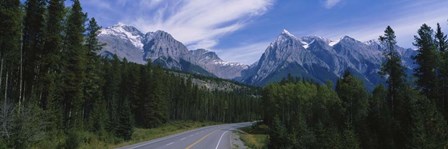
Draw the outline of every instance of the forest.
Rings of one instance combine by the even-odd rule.
[[[312,82],[291,77],[277,84],[273,84],[264,88],[262,98],[264,123],[269,126],[269,148],[277,149],[300,148],[339,148],[344,149],[349,148],[354,149],[358,148],[375,149],[380,148],[384,149],[401,148],[431,149],[448,147],[448,128],[446,120],[448,119],[448,84],[448,40],[438,23],[435,31],[424,23],[418,31],[413,44],[418,48],[418,54],[413,58],[418,66],[415,70],[412,77],[407,77],[399,55],[396,50],[396,38],[395,33],[391,27],[387,27],[383,36],[379,38],[386,50],[384,54],[386,58],[379,73],[388,81],[385,85],[379,85],[371,92],[367,91],[362,81],[354,76],[348,71],[336,82],[335,86],[331,83],[320,85]]]
[[[384,77],[386,84],[380,84],[372,91],[367,90],[363,82],[348,71],[335,83],[319,84],[297,78],[289,77],[278,83],[269,85],[261,89],[245,86],[230,91],[205,89],[193,83],[192,77],[203,79],[208,77],[192,75],[180,76],[178,72],[164,69],[149,62],[145,65],[136,64],[116,56],[104,58],[97,55],[103,45],[97,38],[100,27],[94,18],[89,18],[82,8],[79,0],[73,0],[73,5],[65,6],[65,0],[26,0],[23,4],[18,0],[0,0],[0,148],[31,148],[45,140],[53,141],[51,148],[78,148],[80,143],[79,135],[83,133],[93,134],[105,142],[118,142],[132,139],[132,133],[137,128],[156,128],[168,122],[177,120],[210,121],[226,123],[260,120],[269,127],[268,133],[269,137],[268,147],[275,149],[310,148],[373,148],[416,148],[421,149],[448,148],[448,40],[440,24],[434,29],[424,23],[416,33],[414,44],[418,52],[414,59],[417,66],[412,76],[407,76],[400,56],[396,50],[397,46],[395,31],[388,25],[383,36],[378,37],[384,48],[385,60],[378,74]],[[223,80],[210,78],[218,83]]]
[[[134,128],[154,128],[170,121],[182,120],[228,122],[239,122],[261,119],[258,105],[261,105],[261,100],[256,95],[257,89],[245,86],[231,91],[209,90],[193,84],[191,80],[195,75],[178,76],[178,72],[163,69],[150,63],[143,65],[132,63],[118,57],[104,58],[97,55],[103,45],[97,38],[98,32],[101,28],[94,18],[89,18],[83,11],[79,0],[73,0],[73,6],[65,7],[65,0],[27,0],[23,4],[18,0],[1,0],[0,5],[0,88],[0,148],[30,148],[45,140],[53,141],[50,148],[78,148],[81,141],[78,136],[84,132],[96,135],[103,141],[112,143],[131,139]],[[209,79],[219,83],[220,79]]]

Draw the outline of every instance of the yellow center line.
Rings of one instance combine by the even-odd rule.
[[[211,132],[198,140],[192,144],[186,147],[185,149],[190,149],[194,146],[202,141],[210,135],[216,131],[217,130],[215,130]]]

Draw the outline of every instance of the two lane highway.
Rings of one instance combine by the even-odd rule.
[[[239,123],[231,124],[217,125],[200,128],[177,134],[157,139],[128,146],[123,147],[118,149],[230,149],[232,148],[230,136],[233,130],[243,127],[251,126],[253,123],[247,122],[245,123]]]

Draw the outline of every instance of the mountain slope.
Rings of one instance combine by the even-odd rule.
[[[249,66],[226,62],[221,59],[213,52],[201,49],[197,50],[189,51],[186,46],[172,37],[169,33],[162,31],[151,32],[144,34],[134,27],[121,24],[119,24],[100,30],[99,41],[106,44],[103,49],[99,54],[105,57],[115,54],[120,58],[125,58],[130,61],[141,64],[145,64],[148,60],[165,68],[177,70],[209,76],[214,76],[226,79],[232,79],[241,76],[241,71]]]
[[[223,61],[216,53],[203,49],[190,50],[183,44],[172,37],[169,33],[162,31],[151,32],[144,34],[134,27],[120,24],[100,30],[99,40],[106,44],[103,49],[99,54],[106,57],[116,54],[121,58],[125,58],[130,61],[142,64],[150,61],[165,68],[226,79],[233,79],[250,85],[263,86],[273,82],[277,82],[290,75],[314,81],[320,83],[337,80],[346,70],[350,71],[364,82],[369,89],[377,84],[384,83],[384,79],[378,75],[382,63],[384,59],[383,54],[383,48],[379,42],[375,40],[365,42],[361,42],[353,38],[346,36],[337,41],[333,41],[325,38],[313,36],[297,37],[285,30],[268,46],[259,60],[250,66]],[[406,67],[406,72],[410,74],[415,66],[411,57],[417,53],[413,50],[396,46],[398,52],[402,57],[403,63]]]
[[[278,38],[269,45],[259,61],[252,65],[246,70],[243,71],[243,75],[239,80],[245,83],[259,86],[263,86],[273,82],[277,82],[284,78],[289,74],[293,76],[311,80],[320,83],[337,80],[347,69],[364,81],[367,87],[371,88],[377,84],[384,83],[384,79],[378,75],[382,63],[384,59],[383,54],[383,48],[378,42],[374,40],[364,43],[347,36],[343,37],[338,41],[333,41],[320,37],[312,36],[302,37],[298,38],[285,30],[278,36]],[[403,63],[409,71],[414,67],[411,57],[416,54],[414,50],[397,47],[397,49],[403,58]]]

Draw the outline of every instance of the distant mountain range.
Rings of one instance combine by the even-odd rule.
[[[293,76],[307,79],[315,81],[319,83],[324,83],[329,80],[335,81],[347,70],[362,79],[366,85],[370,88],[385,81],[378,74],[384,59],[382,46],[375,40],[371,40],[367,42],[362,42],[347,36],[343,37],[338,41],[334,41],[324,38],[315,36],[299,37],[294,36],[285,29],[278,37],[278,38],[269,45],[259,61],[252,65],[247,69],[243,70],[242,75],[239,81],[254,85],[262,86],[270,83],[279,81],[290,74]],[[402,48],[397,46],[396,48],[398,52],[402,57],[403,63],[408,70],[412,70],[413,66],[412,56],[416,54],[415,50]]]
[[[137,63],[144,64],[148,61],[163,66],[161,67],[209,76],[213,76],[225,79],[230,79],[251,85],[259,86],[263,86],[273,82],[278,82],[289,75],[315,81],[319,83],[324,83],[327,81],[335,81],[343,74],[345,70],[348,70],[363,80],[367,87],[371,88],[377,84],[384,83],[384,79],[379,76],[378,72],[384,59],[383,52],[383,48],[379,42],[375,40],[364,42],[359,41],[350,37],[346,36],[337,41],[315,36],[297,37],[285,30],[269,45],[264,53],[258,61],[249,66],[237,63],[232,63],[224,61],[218,57],[216,53],[204,49],[188,50],[186,46],[172,37],[169,33],[162,31],[150,32],[145,34],[134,27],[120,24],[100,30],[99,40],[106,44],[103,49],[99,54],[105,57],[115,54],[120,58],[125,58],[129,61]],[[411,58],[416,54],[415,50],[402,48],[397,46],[398,53],[402,56],[403,63],[409,73],[415,67]]]
[[[172,37],[171,35],[163,31],[151,32],[144,34],[134,27],[120,24],[100,30],[99,37],[99,41],[106,44],[100,52],[100,56],[108,57],[115,54],[120,58],[125,58],[129,61],[137,63],[144,64],[150,61],[155,64],[161,65],[166,68],[172,69],[209,76],[214,76],[225,79],[231,79],[241,77],[242,70],[247,69],[247,65],[226,62],[221,59],[213,52],[202,49],[192,50],[188,50],[186,46]]]

